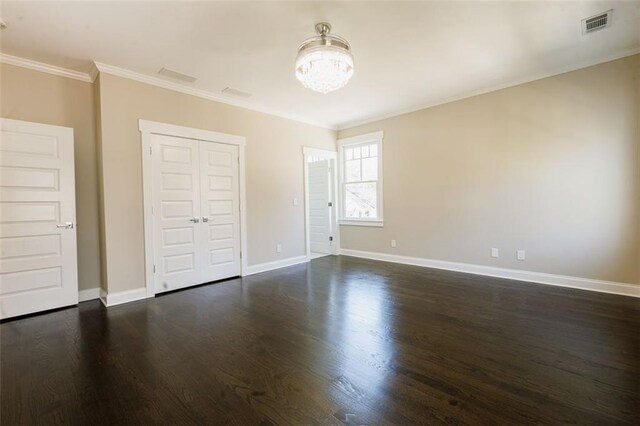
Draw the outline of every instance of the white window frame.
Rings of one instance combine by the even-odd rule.
[[[383,140],[384,136],[383,131],[378,131],[357,136],[340,139],[337,140],[338,150],[338,159],[340,202],[340,214],[339,225],[369,226],[383,227],[383,208],[384,204],[383,199]],[[378,150],[378,161],[377,208],[378,217],[375,219],[360,218],[356,219],[345,217],[345,189],[344,150],[346,147],[376,143]]]

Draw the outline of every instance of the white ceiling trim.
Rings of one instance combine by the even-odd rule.
[[[549,72],[536,74],[517,80],[506,83],[468,92],[452,97],[446,98],[433,102],[397,111],[360,120],[352,121],[338,126],[338,130],[344,130],[363,125],[406,114],[472,97],[492,92],[562,74],[630,56],[640,53],[640,48],[636,48],[611,55],[606,56],[593,61],[587,61],[575,64]]]
[[[150,76],[125,69],[97,62],[94,62],[95,67],[101,73],[109,74],[163,88],[182,93],[238,107],[304,123],[333,130],[337,130],[337,126],[307,119],[244,101],[232,99],[219,94],[191,87]]]
[[[265,107],[259,106],[249,102],[232,99],[210,92],[178,84],[110,65],[94,62],[90,73],[85,73],[32,60],[7,54],[0,52],[0,63],[16,66],[50,74],[90,83],[94,82],[99,72],[113,75],[187,94],[222,103],[287,119],[333,130],[337,130],[337,126],[326,123],[305,119],[298,116],[285,113]]]
[[[88,74],[60,67],[15,56],[10,55],[0,52],[0,63],[8,64],[33,70],[51,74],[90,83],[93,82],[93,78]]]

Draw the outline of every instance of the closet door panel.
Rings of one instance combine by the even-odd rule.
[[[155,234],[154,234],[156,281],[156,293],[173,290],[202,283],[201,239],[200,204],[199,143],[194,140],[154,134],[154,206],[153,210]]]
[[[240,275],[241,271],[240,262],[240,226],[238,146],[207,142],[200,142],[200,171],[203,236],[201,250],[201,256],[203,268],[203,282],[207,282]]]

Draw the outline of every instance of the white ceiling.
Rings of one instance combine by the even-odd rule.
[[[0,16],[9,26],[2,32],[1,51],[5,53],[87,73],[95,61],[162,78],[157,73],[163,66],[198,78],[197,82],[186,85],[218,94],[227,86],[254,94],[247,101],[260,107],[343,128],[355,123],[435,104],[597,63],[636,52],[640,49],[640,1],[607,2],[599,1],[541,2],[254,2],[13,2],[2,0]],[[325,96],[305,89],[294,78],[293,66],[299,42],[313,34],[314,23],[330,21],[334,32],[350,40],[355,59],[355,75],[346,87]],[[611,8],[615,9],[611,28],[583,36],[579,20]]]

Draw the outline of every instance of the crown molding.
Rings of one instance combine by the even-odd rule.
[[[524,78],[505,83],[467,92],[451,97],[449,97],[389,113],[374,116],[360,120],[356,120],[337,125],[339,130],[345,130],[371,123],[441,105],[488,93],[543,79],[612,61],[637,54],[640,54],[640,47],[608,55],[595,60],[587,61],[557,69],[553,71],[535,74],[529,76]]]
[[[16,66],[46,73],[90,83],[94,81],[89,74],[40,62],[19,57],[10,55],[0,52],[0,63],[2,63]]]
[[[92,62],[91,65],[90,72],[89,70],[89,75],[91,79],[92,82],[95,82],[96,78],[98,77],[99,71],[98,67],[97,67],[95,62]]]
[[[233,99],[216,93],[203,90],[172,82],[166,80],[118,67],[98,62],[94,62],[95,67],[99,72],[116,76],[136,81],[174,91],[218,102],[250,110],[267,114],[332,130],[337,130],[337,126],[326,123],[310,120],[294,115],[240,100]]]
[[[229,98],[219,94],[175,83],[158,78],[98,62],[92,62],[90,71],[85,73],[32,60],[7,54],[0,52],[0,63],[7,64],[81,81],[90,83],[94,82],[99,73],[105,73],[186,94],[242,108],[275,116],[307,124],[332,130],[337,130],[337,126],[304,118],[298,116],[248,102]]]

